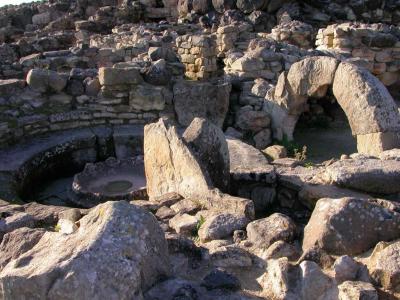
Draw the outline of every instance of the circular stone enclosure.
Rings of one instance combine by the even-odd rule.
[[[91,163],[87,164],[82,172],[75,175],[72,187],[72,191],[70,199],[79,206],[88,208],[109,200],[122,200],[120,199],[131,200],[144,199],[146,196],[146,181],[144,175],[144,164],[142,155],[137,157],[120,160],[113,158],[108,158],[105,162]]]

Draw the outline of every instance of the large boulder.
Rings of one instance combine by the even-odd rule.
[[[228,191],[229,187],[230,172],[230,163],[228,146],[224,134],[221,129],[205,119],[195,118],[190,125],[185,131],[183,135],[184,140],[192,150],[192,152],[201,164],[206,170],[212,181],[213,185],[223,191]]]
[[[392,194],[400,192],[400,185],[398,184],[400,181],[400,161],[392,160],[383,160],[368,158],[361,158],[355,159],[342,160],[332,164],[326,168],[323,172],[317,175],[317,179],[326,184],[334,184],[342,187],[349,188],[365,192],[369,192],[377,194]]]
[[[51,70],[39,69],[33,69],[28,72],[27,77],[27,83],[33,90],[44,93],[49,91],[58,92],[62,91],[66,87],[67,83],[67,78],[61,76],[56,72]]]
[[[176,112],[178,121],[181,125],[188,126],[195,117],[206,118],[217,126],[222,127],[229,107],[229,97],[231,89],[230,83],[214,84],[207,82],[183,81],[183,80],[176,83],[173,88],[175,113]]]
[[[309,221],[304,230],[303,249],[305,252],[315,246],[329,253],[337,255],[353,255],[361,253],[368,250],[376,245],[380,241],[389,241],[400,237],[400,233],[398,229],[400,225],[400,214],[373,201],[346,197],[347,198],[335,199],[325,198],[318,201]]]
[[[107,202],[96,207],[86,216],[79,220],[80,227],[76,232],[68,235],[57,232],[46,232],[34,247],[6,265],[0,274],[0,295],[5,299],[103,299],[105,296],[110,299],[142,299],[142,291],[148,288],[155,283],[159,276],[167,274],[169,269],[169,262],[167,246],[163,232],[154,216],[140,208],[123,201],[118,202]]]
[[[186,144],[179,135],[174,126],[168,126],[164,120],[160,119],[157,123],[146,125],[144,131],[144,154],[145,170],[147,182],[147,191],[150,199],[166,194],[170,192],[175,192],[185,197],[197,196],[205,194],[212,186],[212,182],[210,177]]]

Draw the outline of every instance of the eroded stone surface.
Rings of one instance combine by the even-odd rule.
[[[106,294],[112,297],[124,299],[142,297],[142,290],[148,288],[157,280],[158,276],[168,273],[168,262],[167,246],[162,231],[153,216],[139,208],[122,201],[123,202],[108,202],[98,206],[86,216],[80,220],[79,230],[72,234],[66,235],[56,232],[46,232],[37,244],[31,249],[9,263],[0,273],[1,293],[5,298],[26,297],[33,299],[41,299],[46,297],[72,299],[83,297],[92,298],[101,298]],[[108,279],[117,275],[120,280],[112,282]],[[89,288],[86,282],[92,282]]]
[[[316,246],[330,253],[339,255],[343,254],[352,255],[361,253],[368,250],[380,241],[389,241],[399,237],[400,216],[398,212],[390,210],[376,203],[361,199],[351,198],[332,199],[326,198],[318,201],[316,206],[307,225],[304,230],[303,247],[303,251]]]

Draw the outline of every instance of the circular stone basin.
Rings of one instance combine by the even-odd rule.
[[[102,202],[113,200],[128,200],[143,199],[147,196],[146,193],[143,157],[139,156],[134,158],[119,160],[114,158],[110,158],[103,162],[95,163],[88,163],[82,172],[75,175],[72,186],[71,201],[80,206],[85,207],[92,207]]]

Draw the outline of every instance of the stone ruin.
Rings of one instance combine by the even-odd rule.
[[[400,1],[362,0],[358,1],[294,0],[48,0],[0,8],[0,299],[193,299],[316,299],[400,299],[400,112]],[[305,132],[307,145],[300,146],[299,129]],[[318,159],[310,155],[313,151],[322,153]]]

